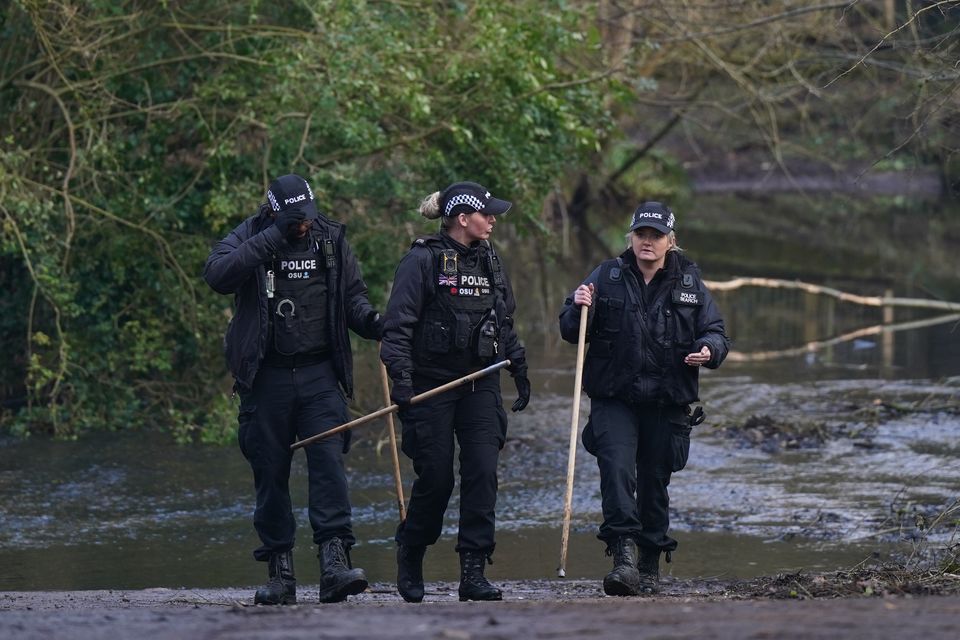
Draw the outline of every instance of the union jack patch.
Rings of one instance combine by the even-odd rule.
[[[455,286],[458,284],[456,275],[446,275],[440,274],[438,284],[442,286]]]

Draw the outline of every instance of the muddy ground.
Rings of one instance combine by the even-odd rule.
[[[816,576],[786,575],[743,582],[666,579],[663,593],[653,597],[622,598],[604,597],[598,581],[562,580],[501,582],[506,600],[494,603],[459,603],[455,583],[429,583],[425,601],[419,605],[402,603],[392,584],[375,584],[365,593],[337,605],[318,605],[314,587],[300,585],[300,605],[282,608],[251,606],[251,588],[189,590],[151,589],[132,591],[0,592],[0,638],[81,640],[105,638],[449,638],[832,638],[957,638],[960,628],[960,576],[937,576],[938,582],[903,582],[872,572]]]

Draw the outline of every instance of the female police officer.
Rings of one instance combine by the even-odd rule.
[[[513,327],[514,297],[506,272],[488,240],[497,216],[508,211],[511,203],[492,197],[487,189],[473,182],[459,182],[427,197],[420,206],[421,214],[430,219],[442,217],[441,233],[416,240],[399,265],[384,320],[381,356],[393,381],[392,399],[400,406],[403,426],[402,449],[412,460],[416,476],[405,521],[398,527],[398,591],[407,602],[420,602],[424,594],[422,563],[426,547],[436,542],[441,533],[443,516],[454,487],[454,435],[460,444],[460,518],[457,551],[461,558],[460,600],[500,600],[502,594],[483,577],[484,564],[493,554],[498,455],[504,443],[506,427],[498,372],[411,406],[410,397],[506,358],[519,395],[512,409],[519,412],[529,402],[530,390],[524,353]]]
[[[602,581],[608,595],[634,595],[658,591],[660,553],[666,552],[668,562],[678,543],[667,535],[669,522],[667,489],[672,472],[682,469],[688,457],[690,427],[702,419],[701,408],[691,416],[689,404],[697,400],[699,366],[718,367],[727,355],[729,343],[719,311],[701,281],[698,267],[680,253],[674,232],[675,215],[659,202],[644,202],[635,211],[630,229],[630,246],[618,257],[601,263],[566,301],[559,320],[563,339],[576,343],[581,305],[590,307],[588,330],[589,350],[584,363],[583,385],[591,400],[591,416],[582,438],[586,449],[597,458],[600,471],[603,521],[598,537],[607,544],[607,554],[613,556],[614,568]]]
[[[371,307],[357,261],[346,239],[344,226],[316,212],[312,190],[302,177],[289,174],[272,181],[266,194],[268,202],[213,247],[204,269],[204,278],[216,292],[235,295],[235,312],[225,338],[225,352],[241,398],[238,436],[241,449],[253,469],[256,494],[254,525],[262,544],[254,552],[255,559],[268,562],[270,581],[256,592],[256,604],[296,604],[296,587],[292,559],[296,525],[291,508],[289,481],[292,454],[289,446],[297,439],[314,435],[347,421],[345,395],[352,395],[352,364],[348,328],[367,339],[378,340],[382,327],[378,313]],[[347,484],[342,457],[350,441],[343,434],[306,447],[309,496],[308,514],[321,565],[320,602],[338,602],[368,587],[364,570],[350,566],[349,550],[354,541]]]

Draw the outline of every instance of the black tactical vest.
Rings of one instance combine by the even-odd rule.
[[[500,333],[505,313],[503,276],[499,259],[490,247],[481,245],[464,256],[451,248],[444,248],[439,240],[421,239],[416,242],[429,246],[433,255],[434,271],[432,275],[431,294],[424,306],[422,320],[417,326],[414,339],[414,359],[421,371],[464,372],[492,363],[498,359],[502,341]]]
[[[680,270],[674,278],[662,284],[658,295],[646,306],[641,303],[636,284],[627,282],[635,277],[618,257],[602,264],[597,279],[596,302],[583,374],[584,388],[591,398],[620,397],[637,402],[664,400],[681,404],[691,402],[697,398],[697,370],[682,363],[683,357],[692,350],[696,337],[697,316],[703,303],[703,292],[699,280],[690,273]]]
[[[312,354],[331,351],[331,344],[328,320],[329,309],[327,276],[329,270],[328,261],[332,256],[332,245],[319,236],[312,236],[302,249],[288,248],[271,264],[275,286],[273,297],[269,299],[272,341],[270,345],[275,353],[281,356]]]

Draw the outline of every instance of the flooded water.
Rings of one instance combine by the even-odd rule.
[[[940,325],[897,337],[912,345],[889,360],[875,347],[850,345],[834,348],[831,354],[770,363],[732,362],[704,376],[702,393],[709,420],[695,431],[690,464],[671,482],[673,532],[682,545],[669,569],[675,576],[750,576],[802,569],[813,571],[849,567],[872,555],[909,550],[912,527],[893,533],[906,514],[930,517],[960,495],[960,416],[954,411],[907,413],[867,425],[869,439],[836,438],[816,448],[784,450],[745,446],[716,428],[755,415],[829,421],[853,414],[850,405],[870,406],[876,396],[957,407],[960,393],[960,354],[950,326]],[[236,447],[177,446],[162,434],[105,433],[70,442],[0,440],[0,589],[73,589],[244,585],[259,582],[262,566],[251,561],[250,552],[257,543],[251,526],[252,484],[248,468]],[[573,345],[550,345],[548,338],[529,340],[535,398],[526,412],[511,415],[510,438],[502,456],[498,522],[498,549],[490,575],[514,579],[556,576],[571,404]],[[383,446],[385,426],[361,427],[348,459],[358,545],[353,557],[377,582],[394,579],[392,534],[397,520],[389,453]],[[600,518],[598,469],[581,445],[578,450],[568,577],[601,576],[609,563],[594,535]],[[305,512],[305,469],[298,453],[292,483],[300,530],[297,557],[305,583],[317,578]],[[428,556],[427,579],[456,579],[456,496],[449,511],[444,536]],[[406,460],[402,463],[407,493],[414,475]],[[918,362],[911,354],[924,343],[928,358]],[[589,400],[582,400],[582,417],[589,414]],[[365,352],[358,369],[371,366]],[[505,396],[514,393],[505,377]]]
[[[708,419],[694,431],[690,465],[671,482],[672,533],[681,544],[667,570],[677,577],[745,577],[797,570],[822,571],[850,567],[865,559],[908,553],[921,546],[922,527],[960,496],[960,331],[957,319],[922,311],[897,311],[881,331],[830,341],[885,322],[882,310],[834,302],[799,292],[742,289],[717,295],[736,350],[720,370],[703,372],[702,397]],[[0,590],[234,586],[257,584],[263,577],[263,565],[253,562],[252,479],[246,463],[235,446],[175,445],[167,435],[151,433],[98,433],[76,442],[0,439]],[[545,578],[557,575],[575,352],[531,314],[519,323],[528,348],[534,394],[528,410],[510,416],[510,435],[501,459],[497,551],[489,575],[495,579]],[[376,582],[395,578],[393,533],[398,518],[384,424],[358,428],[348,463],[358,545],[352,559]],[[600,520],[599,476],[593,459],[579,445],[567,577],[601,577],[610,564],[594,534]],[[815,447],[730,436],[752,417],[792,425],[803,423],[831,435]],[[305,512],[305,468],[298,452],[291,482],[300,530],[295,560],[303,583],[315,583],[318,575]],[[454,580],[456,576],[456,495],[448,512],[444,537],[427,555],[426,580]],[[376,391],[375,357],[369,349],[358,353],[358,378]],[[934,531],[932,542],[943,545],[953,531],[948,527]],[[407,494],[414,477],[409,462],[401,461]],[[504,376],[505,398],[515,395],[508,377]],[[589,414],[589,400],[582,399],[582,424]]]

